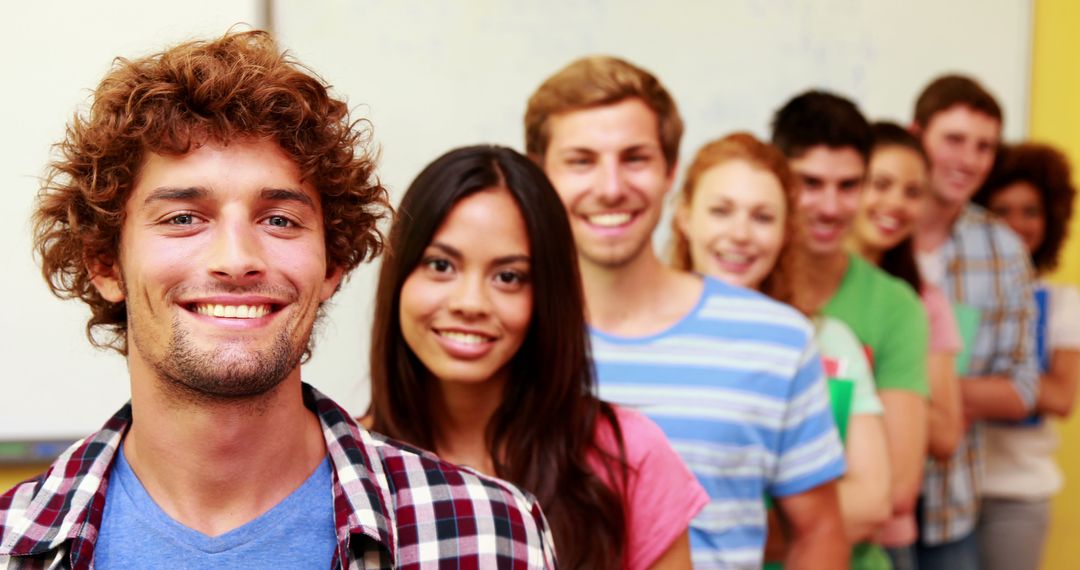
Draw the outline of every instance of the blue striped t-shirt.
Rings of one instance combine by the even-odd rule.
[[[841,476],[845,470],[843,451],[831,414],[828,394],[810,323],[792,308],[759,294],[706,277],[702,297],[690,314],[662,333],[643,337],[617,337],[592,329],[592,347],[602,399],[640,410],[658,425],[710,495],[710,502],[691,524],[690,533],[694,568],[761,568],[766,534],[765,493],[779,498],[801,493]]]

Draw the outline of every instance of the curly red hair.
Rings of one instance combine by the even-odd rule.
[[[181,155],[206,142],[224,143],[249,138],[273,140],[299,166],[302,178],[318,189],[322,202],[328,265],[346,272],[381,253],[383,238],[377,224],[390,213],[387,192],[374,173],[376,157],[370,150],[370,130],[366,121],[351,121],[346,103],[331,96],[324,81],[278,48],[269,34],[261,31],[232,32],[211,41],[191,41],[137,60],[118,58],[95,91],[88,113],[76,115],[67,127],[65,139],[56,145],[59,157],[50,164],[33,215],[34,248],[42,264],[42,272],[55,296],[82,299],[92,311],[86,330],[92,344],[126,353],[126,305],[105,300],[92,285],[93,265],[111,265],[117,257],[125,204],[148,153]],[[94,333],[101,330],[111,333],[102,338]]]

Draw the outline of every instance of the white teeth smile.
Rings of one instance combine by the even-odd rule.
[[[476,334],[453,331],[438,331],[438,334],[443,337],[456,342],[466,344],[479,344],[492,341],[489,337]]]
[[[899,220],[897,218],[889,216],[876,216],[875,219],[876,224],[884,229],[892,231],[898,229],[901,225]]]
[[[260,318],[270,313],[271,309],[271,305],[231,305],[209,304],[195,304],[195,312],[204,315],[218,317],[244,319],[253,319]]]
[[[632,217],[630,213],[624,212],[614,212],[587,216],[587,219],[590,224],[602,227],[614,227],[622,225],[630,221]]]
[[[752,257],[748,255],[730,252],[718,252],[714,255],[724,262],[740,264],[749,263],[752,259]]]
[[[951,171],[946,174],[946,177],[951,181],[955,183],[967,183],[970,178],[966,173],[958,171]]]

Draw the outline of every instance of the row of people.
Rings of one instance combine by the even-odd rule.
[[[706,145],[690,164],[674,221],[673,268],[664,266],[651,248],[651,235],[672,180],[680,125],[674,103],[655,77],[627,62],[609,58],[589,58],[570,65],[541,85],[526,111],[526,149],[554,184],[569,214],[583,276],[600,393],[613,402],[645,411],[665,432],[712,498],[689,528],[696,566],[759,566],[765,534],[763,493],[776,500],[792,541],[777,556],[827,567],[843,565],[842,544],[854,543],[852,567],[979,567],[975,529],[981,456],[979,421],[1019,419],[1037,405],[1033,326],[1026,253],[1007,229],[967,202],[986,177],[999,141],[1001,114],[991,96],[971,79],[950,75],[931,83],[917,102],[916,135],[892,123],[869,125],[850,101],[821,91],[799,95],[777,112],[772,147],[740,133]],[[813,337],[822,351],[835,416],[845,440],[846,474],[829,430],[819,430],[829,400],[809,370],[793,367],[776,350],[760,361],[760,340],[779,344],[777,331],[797,323],[779,306],[688,273],[687,269],[782,300],[814,319]],[[1041,543],[1024,536],[982,540],[988,567],[1036,567]],[[978,519],[982,529],[1021,522],[989,510]],[[782,489],[785,472],[777,467],[795,468],[802,480]],[[627,503],[628,526],[646,511]],[[507,468],[488,470],[530,488]],[[380,392],[406,389],[377,383],[373,393],[381,406]],[[965,246],[982,253],[946,248],[969,234]],[[798,422],[784,423],[791,406],[800,406]],[[372,336],[393,338],[400,332],[377,327]],[[488,316],[460,311],[458,323]],[[495,430],[490,414],[481,416],[479,427]],[[1075,387],[1076,368],[1061,375]],[[499,320],[497,301],[491,301],[491,319]],[[775,419],[763,412],[771,397]],[[958,321],[965,322],[967,352]],[[793,347],[814,348],[805,338]],[[491,233],[480,231],[475,248]],[[479,447],[491,456],[498,446]]]
[[[436,566],[443,560],[474,567],[551,566],[598,568],[755,568],[768,559],[794,567],[946,567],[974,564],[982,421],[1024,418],[1030,409],[1067,414],[1075,388],[1077,359],[1069,332],[1053,332],[1055,389],[1038,389],[1028,255],[1012,232],[967,201],[990,172],[1002,117],[985,89],[955,75],[931,83],[916,104],[915,136],[893,124],[869,125],[850,100],[809,91],[777,111],[771,145],[739,133],[705,145],[692,161],[676,203],[671,264],[654,250],[651,238],[676,175],[682,124],[673,98],[653,75],[625,61],[603,57],[580,59],[545,81],[527,103],[525,157],[507,148],[479,146],[453,150],[426,167],[406,192],[388,237],[377,292],[371,356],[372,404],[360,423],[393,439],[371,436],[301,381],[299,368],[318,306],[332,296],[346,271],[382,248],[375,224],[385,212],[384,195],[343,109],[259,32],[184,45],[116,68],[100,89],[89,119],[76,125],[38,205],[37,243],[53,291],[86,300],[95,312],[88,331],[111,330],[131,369],[132,404],[101,433],[78,445],[41,478],[15,488],[0,500],[0,560],[63,560],[72,565],[221,564]],[[1023,174],[1012,174],[986,200],[1013,199]],[[1024,440],[1000,449],[1045,465]],[[987,515],[1011,522],[1016,505],[1004,501]],[[271,512],[279,516],[277,535],[256,529]],[[994,546],[1009,550],[1008,531],[998,528]],[[67,501],[64,517],[40,506]],[[1046,234],[1060,248],[1064,225]],[[273,474],[253,472],[277,456]],[[474,472],[505,479],[531,496]],[[1044,501],[1023,512],[1046,513]],[[318,485],[336,490],[318,500]]]

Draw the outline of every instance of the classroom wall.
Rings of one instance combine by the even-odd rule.
[[[62,138],[64,122],[84,103],[114,54],[136,56],[186,37],[217,35],[236,22],[258,22],[256,7],[269,7],[281,44],[333,84],[335,93],[347,99],[356,116],[371,120],[374,143],[382,149],[378,174],[396,201],[422,166],[450,148],[487,141],[521,148],[524,102],[542,79],[574,58],[590,53],[608,53],[628,58],[658,74],[675,96],[687,126],[681,151],[685,161],[705,141],[736,129],[766,134],[772,112],[792,95],[810,87],[828,88],[856,99],[870,118],[908,120],[913,98],[929,77],[961,69],[982,79],[1000,99],[1010,119],[1005,130],[1010,137],[1025,135],[1030,68],[1031,5],[1025,0],[913,0],[906,2],[842,0],[723,1],[678,0],[672,7],[650,0],[453,0],[333,0],[314,4],[300,0],[191,0],[179,3],[104,0],[82,3],[14,2],[4,8],[5,22],[19,22],[0,38],[2,53],[13,54],[4,69],[12,87],[1,90],[0,184],[12,214],[10,223],[0,225],[0,255],[9,302],[0,327],[0,361],[17,373],[0,392],[0,441],[75,438],[93,430],[129,396],[124,361],[112,353],[92,350],[82,334],[88,310],[79,302],[60,303],[47,292],[30,251],[29,212],[51,142]],[[362,414],[369,400],[367,357],[377,263],[360,266],[330,304],[316,335],[317,346],[302,376],[353,413]],[[663,248],[671,225],[663,223],[653,238]]]
[[[6,223],[0,225],[0,267],[5,268],[2,289],[9,304],[0,320],[0,360],[6,367],[0,382],[0,433],[9,437],[19,431],[4,425],[26,412],[37,414],[45,421],[62,425],[70,420],[63,407],[48,405],[57,398],[80,402],[81,406],[95,409],[96,428],[129,397],[124,360],[116,355],[91,349],[82,333],[89,311],[79,303],[58,301],[48,291],[31,254],[29,219],[38,179],[50,157],[50,145],[63,137],[65,123],[78,106],[84,103],[117,54],[137,55],[192,37],[218,35],[237,22],[261,23],[260,0],[190,0],[180,3],[148,3],[141,0],[109,0],[105,2],[4,2],[0,53],[6,54],[4,83],[0,93],[0,121],[5,133],[0,139],[0,186],[4,193]],[[43,470],[45,466],[0,466],[0,493]],[[47,386],[35,372],[67,380],[62,391]],[[32,400],[13,395],[36,389],[40,397]],[[85,427],[71,433],[84,434],[93,428]]]
[[[1033,61],[1029,123],[1032,137],[1061,146],[1080,172],[1080,108],[1076,103],[1080,98],[1080,73],[1076,54],[1080,54],[1080,37],[1073,32],[1080,27],[1080,5],[1072,0],[1040,0],[1035,3]],[[1080,423],[1079,415],[1062,426],[1062,447],[1060,459],[1066,474],[1066,489],[1055,501],[1054,517],[1045,568],[1052,570],[1075,568],[1075,537],[1080,536]],[[1072,239],[1067,243],[1061,267],[1053,278],[1080,286],[1080,236],[1080,216],[1073,220]],[[40,471],[40,467],[0,468],[0,491],[5,490],[29,476]],[[35,155],[35,165],[44,161]]]
[[[1077,60],[1080,53],[1080,37],[1075,32],[1080,25],[1080,4],[1072,0],[1040,0],[1035,4],[1030,126],[1031,138],[1056,145],[1063,149],[1072,163],[1075,183],[1080,184],[1080,68]],[[1077,538],[1080,534],[1080,414],[1074,414],[1072,418],[1060,426],[1062,445],[1059,451],[1059,461],[1065,473],[1065,490],[1054,499],[1051,529],[1044,566],[1045,570],[1070,570],[1076,567]],[[1080,216],[1074,215],[1069,239],[1064,250],[1060,267],[1053,276],[1053,280],[1080,286]]]

